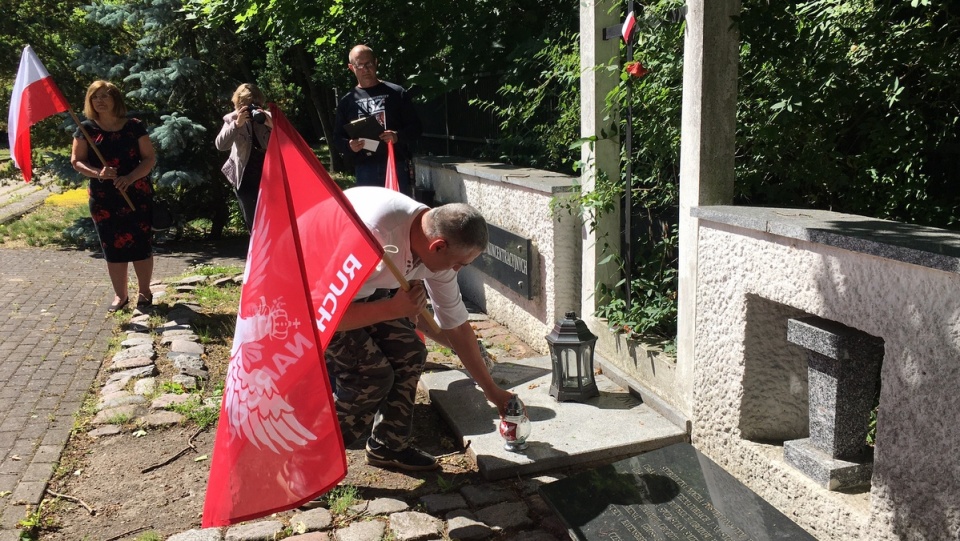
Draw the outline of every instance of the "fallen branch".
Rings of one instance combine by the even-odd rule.
[[[148,467],[141,470],[141,474],[144,474],[169,464],[173,462],[191,450],[197,452],[196,447],[192,444],[192,440],[204,430],[204,428],[200,428],[187,440],[187,446],[171,457],[161,462]]]
[[[55,497],[63,499],[77,503],[84,507],[88,511],[91,516],[95,514],[95,510],[82,500],[79,498],[55,492],[47,488],[46,492]]]
[[[123,538],[138,532],[146,530],[151,527],[141,527],[122,533],[110,538],[104,541],[116,541]]]

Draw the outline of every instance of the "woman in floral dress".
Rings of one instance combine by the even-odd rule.
[[[81,124],[107,162],[103,164],[79,128],[74,135],[71,160],[74,169],[89,178],[89,205],[115,294],[114,300],[107,311],[114,312],[128,305],[128,264],[133,263],[138,285],[138,308],[143,309],[153,304],[150,286],[153,271],[152,236],[153,189],[148,176],[156,161],[155,152],[144,125],[140,120],[126,117],[127,111],[122,94],[114,84],[100,80],[91,84],[87,91],[84,106],[84,113],[88,119]],[[124,197],[125,193],[130,203]]]

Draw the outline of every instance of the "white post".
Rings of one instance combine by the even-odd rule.
[[[706,205],[730,204],[733,198],[738,56],[739,38],[733,18],[740,13],[740,0],[688,0],[687,5],[683,83],[680,180],[678,337],[676,383],[684,388],[676,390],[683,403],[679,405],[689,415],[693,414],[693,372],[697,285],[697,243],[698,221],[690,216],[691,207]]]
[[[603,28],[618,25],[618,11],[609,9],[615,4],[610,0],[583,0],[580,5],[581,93],[581,137],[597,137],[598,141],[582,145],[582,192],[594,191],[599,174],[614,179],[620,179],[620,144],[616,123],[604,120],[604,116],[611,116],[606,109],[605,96],[617,85],[619,72],[598,69],[598,64],[607,64],[619,56],[619,39],[603,40]],[[598,218],[591,213],[584,213],[581,310],[580,318],[588,322],[595,320],[592,315],[604,301],[595,294],[597,283],[603,283],[611,286],[619,280],[619,272],[614,262],[600,263],[611,253],[620,253],[620,214],[618,205],[615,210]]]

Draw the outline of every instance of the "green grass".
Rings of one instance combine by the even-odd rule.
[[[235,330],[237,308],[239,303],[235,302],[231,304],[226,304],[218,308],[221,313],[207,313],[202,315],[192,322],[194,333],[198,336],[200,343],[205,345],[230,340],[234,336]]]
[[[15,245],[40,246],[53,245],[76,246],[63,236],[64,229],[75,222],[89,219],[89,209],[85,206],[66,208],[47,205],[43,205],[36,210],[8,224],[0,225],[0,245],[15,246]]]
[[[453,350],[449,348],[436,343],[434,343],[430,346],[428,346],[428,351],[432,352],[436,352],[441,354],[445,356],[450,356],[454,355]]]
[[[207,308],[218,309],[229,307],[235,309],[238,305],[240,297],[241,289],[239,285],[226,287],[222,286],[200,285],[192,292],[197,303]]]
[[[198,266],[193,269],[190,274],[195,275],[211,276],[221,274],[228,275],[232,275],[243,272],[244,268],[242,266],[234,265],[201,265],[203,266]],[[185,278],[187,275],[183,275]]]
[[[169,381],[164,381],[159,385],[160,391],[164,394],[176,394],[178,395],[183,394],[186,392],[182,384]]]
[[[210,426],[214,425],[217,421],[220,413],[219,407],[211,407],[204,404],[199,394],[194,394],[189,400],[183,403],[171,405],[170,409],[182,415],[197,424],[198,428],[205,429]]]
[[[342,485],[336,487],[327,494],[326,498],[330,512],[336,515],[345,513],[348,509],[359,501],[359,492],[356,487],[348,485]]]
[[[133,420],[133,415],[126,413],[119,413],[112,416],[107,419],[107,424],[120,425],[125,425]]]
[[[49,509],[45,507],[49,500],[44,500],[35,508],[32,509],[28,506],[26,517],[17,523],[17,527],[20,531],[19,541],[31,541],[39,539],[39,534],[41,530],[53,527],[55,523],[49,513]]]
[[[453,490],[457,489],[458,485],[456,482],[451,481],[444,477],[439,474],[436,478],[436,482],[441,493],[448,493],[453,491]]]

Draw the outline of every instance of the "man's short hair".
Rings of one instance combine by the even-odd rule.
[[[440,238],[445,239],[453,248],[473,248],[485,250],[488,243],[489,235],[486,221],[478,210],[464,203],[450,203],[430,210],[430,218],[427,223],[426,234],[431,239]]]
[[[377,60],[376,55],[372,48],[363,44],[359,44],[354,46],[348,54],[348,62],[352,64],[355,62],[356,57],[360,56],[363,53],[368,53],[372,56],[373,60]]]

